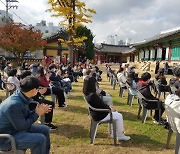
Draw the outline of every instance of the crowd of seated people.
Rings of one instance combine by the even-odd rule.
[[[48,70],[44,69],[43,66],[38,64],[28,65],[27,62],[23,62],[23,67],[21,67],[21,74],[17,74],[17,69],[12,68],[12,67],[11,63],[7,63],[7,76],[8,74],[7,82],[14,83],[14,86],[15,84],[17,90],[20,90],[20,81],[26,77],[29,76],[34,76],[38,78],[40,82],[40,88],[38,91],[37,95],[34,96],[33,99],[41,104],[43,103],[46,104],[50,105],[53,107],[49,113],[45,114],[45,124],[52,130],[54,130],[58,128],[52,124],[53,114],[53,109],[55,106],[55,102],[50,101],[45,99],[43,96],[54,94],[56,97],[58,102],[58,106],[63,108],[67,107],[67,104],[65,104],[65,95],[69,93],[72,89],[72,81],[75,81],[74,78],[77,78],[73,75],[76,74],[76,76],[80,76],[82,72],[81,65],[78,64],[77,67],[78,67],[75,74],[72,69],[70,64],[64,66],[63,70],[57,68],[61,68],[58,66],[54,64],[56,63],[51,63]],[[29,106],[30,110],[34,110],[36,108],[36,104],[31,105]],[[36,70],[32,69],[33,65],[36,65]],[[13,88],[9,85],[8,87],[10,91]],[[70,77],[72,74],[72,78]]]
[[[67,106],[65,103],[64,91],[61,87],[61,84],[57,84],[57,86],[51,86],[50,82],[54,81],[50,79],[50,74],[47,72],[46,71],[43,67],[39,67],[37,71],[37,75],[36,76],[40,81],[41,86],[44,87],[45,91],[43,94],[43,95],[47,96],[45,95],[50,95],[52,90],[52,94],[53,94],[57,97],[58,103],[58,107],[63,107],[63,108]]]
[[[56,70],[56,68],[54,64],[51,64],[49,67],[49,74],[48,72],[49,76],[49,79],[51,82],[52,87],[56,88],[61,89],[61,90],[63,94],[63,88],[65,88],[65,91],[67,95],[71,90],[72,88],[71,84],[71,80],[69,78],[65,78],[68,80],[65,80],[63,79],[61,70]],[[64,102],[60,105],[65,106],[66,106],[64,103]]]
[[[71,63],[58,65],[53,62],[46,69],[38,63],[32,70],[33,65],[27,65],[27,63],[23,63],[22,72],[18,77],[17,74],[17,70],[12,68],[12,65],[7,65],[6,71],[8,75],[7,81],[15,84],[16,88],[20,91],[21,83],[27,76],[34,76],[39,79],[39,86],[36,95],[31,96],[34,100],[42,104],[50,105],[51,109],[45,113],[45,123],[49,128],[53,130],[58,128],[52,124],[53,114],[53,110],[55,106],[55,102],[47,100],[43,97],[48,95],[53,94],[57,97],[58,103],[58,107],[66,108],[67,104],[65,103],[66,97],[71,92],[72,88],[72,82],[78,82],[78,77],[83,76],[84,83],[83,88],[83,92],[88,102],[92,107],[104,109],[111,109],[113,116],[116,121],[117,133],[116,131],[118,140],[128,140],[131,138],[129,136],[125,136],[124,133],[123,117],[121,113],[117,112],[113,105],[113,101],[111,95],[105,91],[101,89],[99,83],[102,79],[101,76],[102,72],[96,65],[93,69],[92,65],[84,63],[78,63],[72,68]],[[134,66],[125,65],[124,67],[120,67],[116,74],[112,69],[110,65],[107,65],[107,71],[114,73],[122,87],[126,87],[127,83],[134,91],[138,90],[145,98],[153,100],[157,100],[157,103],[148,102],[148,101],[144,102],[146,109],[156,109],[153,118],[154,123],[162,123],[163,119],[161,118],[159,120],[159,110],[157,110],[158,105],[160,104],[161,112],[161,116],[165,109],[162,101],[158,98],[154,97],[149,87],[150,85],[151,74],[147,72],[143,73],[139,79],[137,74],[136,74]],[[170,85],[171,85],[177,88],[176,93],[168,96],[166,100],[167,104],[171,101],[179,101],[180,94],[179,90],[180,82],[180,68],[174,68],[174,78],[170,79]],[[95,121],[105,121],[111,118],[108,112],[102,112],[102,113],[91,111],[93,117]],[[160,68],[155,78],[160,84],[164,85],[168,84],[164,75],[164,71]],[[35,111],[38,105],[36,104],[31,105],[29,107],[31,111]],[[166,90],[169,91],[169,89]]]
[[[145,101],[143,103],[147,109],[156,109],[153,118],[154,123],[163,124],[167,121],[163,118],[159,119],[159,113],[158,106],[161,110],[161,117],[165,109],[163,104],[164,104],[161,100],[155,97],[152,93],[150,89],[150,86],[154,83],[150,80],[151,78],[151,74],[147,72],[143,73],[139,79],[137,72],[136,74],[135,71],[135,67],[133,66],[129,66],[127,63],[126,65],[120,66],[119,70],[118,70],[116,75],[118,80],[121,87],[126,88],[126,84],[127,84],[132,88],[130,89],[132,94],[137,96],[137,89],[146,99],[153,100],[157,100],[156,104],[151,102]],[[166,87],[165,91],[169,92],[169,87],[165,85],[168,85],[166,79],[164,75],[164,69],[162,69],[160,68],[155,78],[158,82]],[[175,68],[175,78],[171,79],[170,82],[173,83],[173,82],[177,84],[180,82],[178,82],[180,75],[180,74],[177,73],[177,68]],[[110,66],[107,65],[107,72],[110,71],[113,73],[113,71]]]

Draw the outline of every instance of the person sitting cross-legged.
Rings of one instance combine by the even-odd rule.
[[[130,140],[130,137],[125,135],[124,134],[124,130],[123,117],[121,113],[117,112],[115,108],[113,106],[109,106],[105,104],[99,96],[95,93],[90,93],[86,98],[88,102],[92,107],[102,109],[111,109],[113,118],[116,122],[116,130],[117,140],[122,140],[126,141]],[[105,121],[110,120],[110,113],[108,112],[104,112],[90,111],[92,116],[95,121],[101,121],[101,122]],[[113,134],[112,132],[111,134]],[[111,137],[113,137],[112,135]]]
[[[149,85],[150,80],[151,76],[151,74],[147,72],[146,72],[142,74],[141,77],[141,78],[137,84],[137,89],[146,99],[153,100],[158,100],[160,102],[161,114],[162,115],[165,109],[162,102],[157,98],[153,96],[150,90]],[[148,109],[155,109],[157,108],[159,103],[157,102],[151,102],[145,101],[147,102],[144,102],[145,107]],[[153,119],[155,123],[161,123],[161,120],[163,120],[163,119],[159,119],[159,110],[155,110],[154,119]]]
[[[95,88],[96,87],[91,84],[92,83],[94,79],[93,77],[86,77],[84,81],[83,90],[83,92],[87,100],[87,101],[92,107],[102,109],[111,109],[112,111],[113,119],[116,120],[116,129],[117,139],[120,140],[130,140],[130,138],[129,136],[125,136],[123,132],[124,132],[123,118],[122,114],[117,112],[115,108],[104,103],[104,101],[98,95],[95,89],[95,92],[93,92]],[[92,116],[95,121],[103,121],[110,120],[110,116],[109,112],[103,112],[91,111]],[[92,85],[94,88],[89,89],[91,86]],[[111,134],[113,134],[112,132]]]
[[[40,116],[51,111],[51,106],[43,104],[37,105],[36,109],[34,111],[30,111],[28,105],[33,101],[31,98],[36,95],[40,84],[39,80],[37,78],[29,76],[20,81],[20,91],[17,91],[3,102],[0,105],[0,134],[9,134],[13,136],[15,140],[17,149],[20,150],[31,149],[32,153],[35,154],[49,154],[50,146],[50,144],[49,127],[48,127],[44,125],[39,125],[33,124],[38,118]],[[11,148],[10,145],[10,141],[6,139],[0,139],[0,149],[2,145],[7,150]]]

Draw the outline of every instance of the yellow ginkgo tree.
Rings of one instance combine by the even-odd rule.
[[[51,6],[51,8],[47,10],[53,13],[52,16],[57,17],[62,17],[63,19],[64,20],[60,21],[60,25],[65,26],[68,34],[69,34],[68,41],[60,39],[60,40],[58,41],[67,43],[69,48],[69,60],[73,65],[74,63],[74,50],[75,46],[81,46],[83,42],[83,41],[87,39],[88,38],[84,36],[80,37],[76,37],[75,34],[75,30],[76,28],[84,23],[87,23],[92,22],[91,17],[92,19],[92,14],[94,14],[96,13],[94,9],[87,8],[85,3],[79,0],[48,0],[48,2]]]

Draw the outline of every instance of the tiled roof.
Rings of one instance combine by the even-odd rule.
[[[114,45],[101,43],[101,45],[102,46],[98,47],[95,48],[96,52],[100,52],[113,53],[125,53],[129,51],[130,49],[128,45]]]
[[[171,38],[171,37],[176,35],[180,35],[180,27],[179,29],[171,30],[170,30],[166,32],[161,32],[161,33],[154,36],[150,38],[146,39],[143,41],[135,43],[132,45],[135,47],[143,45],[150,43],[157,42],[158,41],[162,41],[160,40]]]
[[[57,33],[56,34],[52,34],[48,36],[43,37],[43,39],[44,39],[48,41],[48,40],[52,40],[60,38],[65,39],[67,40],[68,36],[68,34],[62,30]]]

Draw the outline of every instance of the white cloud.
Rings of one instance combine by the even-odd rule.
[[[101,42],[106,39],[107,35],[118,35],[120,39],[125,40],[126,37],[131,38],[135,41],[140,41],[152,36],[158,33],[163,30],[175,27],[180,26],[180,22],[179,18],[180,10],[177,6],[180,6],[180,0],[163,1],[165,0],[87,0],[83,0],[89,8],[93,8],[96,10],[97,14],[92,17],[93,23],[87,24],[87,25],[92,31],[95,36],[96,42]],[[48,0],[19,0],[19,9],[15,10],[10,9],[19,15],[19,16],[29,24],[34,24],[42,20],[46,20],[48,22],[53,22],[57,25],[61,18],[56,19],[51,17],[49,12],[44,11],[49,8],[48,3],[47,5]],[[21,20],[14,16],[14,19],[19,21]],[[1,8],[6,7],[1,4],[0,6]]]

